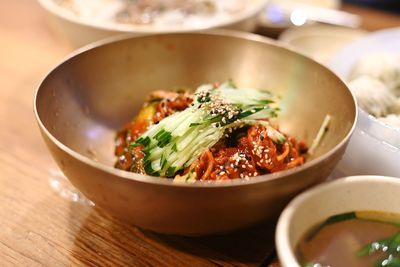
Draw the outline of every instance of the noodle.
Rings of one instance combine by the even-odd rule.
[[[303,164],[305,159],[301,154],[301,148],[304,152],[306,147],[300,148],[299,144],[292,138],[281,145],[276,145],[268,136],[266,132],[266,128],[262,126],[256,125],[250,127],[247,131],[247,136],[239,138],[236,146],[230,147],[224,144],[220,144],[212,148],[211,152],[208,150],[204,152],[198,161],[194,163],[196,170],[196,179],[203,180],[219,180],[224,179],[247,178],[292,168]],[[209,172],[212,166],[212,172],[210,176]]]
[[[219,180],[240,178],[245,179],[260,175],[293,168],[304,163],[305,159],[303,155],[308,149],[303,142],[298,143],[295,139],[285,135],[285,141],[277,144],[269,135],[273,130],[262,124],[242,126],[234,129],[211,148],[206,150],[192,163],[177,174],[182,175],[193,174],[195,180]],[[115,153],[119,157],[115,165],[118,168],[145,174],[144,168],[141,163],[144,156],[140,147],[129,148],[129,144],[135,140],[152,125],[157,123],[176,112],[184,110],[192,104],[193,95],[187,92],[156,91],[152,93],[149,100],[142,109],[134,120],[126,125],[117,135]]]

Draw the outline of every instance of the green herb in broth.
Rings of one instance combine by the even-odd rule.
[[[375,266],[391,266],[395,267],[400,266],[400,231],[391,237],[372,242],[364,247],[359,251],[357,252],[357,256],[363,257],[372,255],[379,251],[385,252],[386,256],[376,261]]]
[[[371,266],[400,267],[400,215],[396,214],[373,211],[356,211],[337,215],[330,217],[322,223],[312,228],[304,237],[298,245],[296,250],[299,261],[303,267],[348,266],[361,267]]]
[[[398,236],[399,236],[399,234],[395,234],[397,235],[391,237],[382,239],[380,240],[374,241],[368,244],[361,249],[357,252],[357,256],[361,256],[359,257],[371,255],[376,252],[379,251],[381,251],[386,252],[389,248],[389,246],[394,238]]]

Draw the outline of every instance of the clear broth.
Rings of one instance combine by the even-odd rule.
[[[314,227],[303,236],[296,249],[297,256],[302,266],[327,266],[334,267],[351,266],[356,267],[377,266],[400,266],[393,262],[392,265],[385,265],[381,263],[391,255],[395,260],[400,257],[400,245],[395,252],[383,247],[373,252],[367,248],[365,255],[360,255],[361,250],[373,242],[388,238],[393,237],[400,233],[400,215],[395,215],[387,213],[365,211],[343,214],[332,217],[326,221]],[[337,219],[330,220],[335,217]]]

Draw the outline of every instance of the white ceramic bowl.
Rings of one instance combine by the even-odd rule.
[[[389,126],[378,120],[361,109],[359,109],[359,114],[356,129],[350,141],[349,146],[342,160],[338,165],[335,171],[340,176],[347,175],[382,175],[400,177],[400,129],[396,129]],[[349,44],[336,54],[329,63],[329,67],[340,77],[344,80],[347,80],[354,65],[365,55],[376,52],[392,52],[400,54],[400,27],[371,33]]]
[[[281,215],[278,222],[276,232],[276,244],[278,256],[283,267],[295,267],[300,266],[296,259],[295,252],[295,247],[305,233],[312,227],[331,216],[343,213],[360,210],[375,210],[389,212],[400,213],[400,205],[398,205],[398,201],[400,193],[400,180],[396,178],[377,176],[353,176],[320,185],[305,192],[296,197],[285,209]]]
[[[264,8],[268,0],[253,0],[254,4],[245,10],[230,18],[194,28],[175,26],[161,28],[154,26],[140,26],[121,24],[100,24],[97,22],[85,20],[76,15],[73,15],[64,8],[59,6],[52,0],[38,0],[42,7],[47,11],[50,24],[61,37],[70,43],[75,47],[79,47],[97,40],[120,34],[128,33],[140,35],[176,32],[183,32],[198,31],[219,28],[225,28],[251,32],[256,29],[258,22],[258,16]]]

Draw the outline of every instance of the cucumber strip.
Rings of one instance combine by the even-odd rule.
[[[326,115],[317,134],[312,143],[307,153],[310,155],[313,155],[315,151],[315,150],[319,145],[323,137],[326,133],[328,131],[328,127],[331,120],[331,116],[330,115]]]
[[[146,173],[170,177],[174,176],[176,172],[183,169],[193,163],[204,151],[217,143],[223,136],[226,129],[242,125],[248,123],[262,123],[256,119],[263,119],[276,116],[278,109],[271,105],[275,105],[270,92],[252,89],[238,90],[232,82],[226,82],[217,87],[210,85],[203,85],[198,88],[195,93],[195,97],[192,105],[186,109],[161,120],[158,124],[153,125],[134,142],[130,145],[133,146],[143,145],[142,151],[145,155],[144,162]],[[286,140],[285,136],[281,134],[267,123],[268,127],[268,135],[277,143],[281,143]]]

